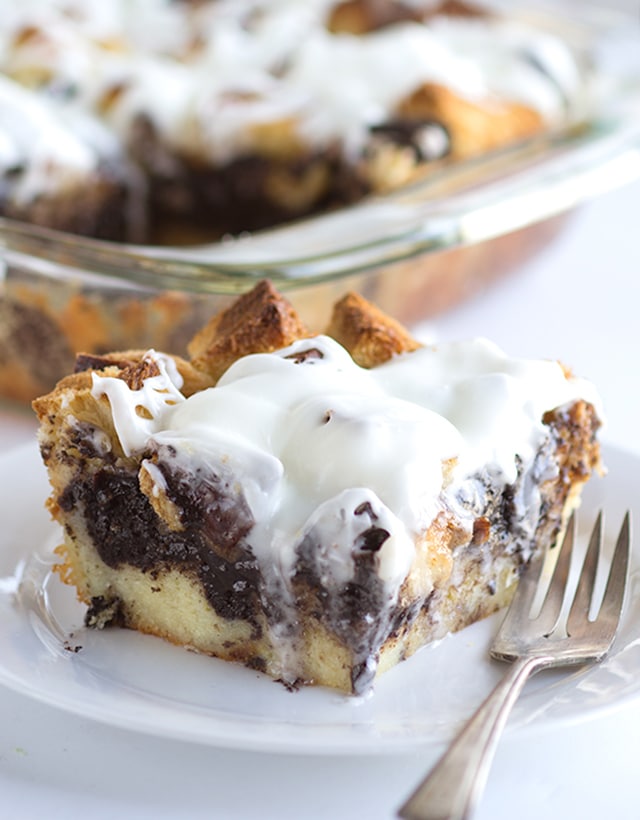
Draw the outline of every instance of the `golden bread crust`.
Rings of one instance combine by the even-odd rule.
[[[336,303],[326,332],[347,349],[356,363],[365,368],[371,368],[383,363],[396,355],[416,350],[420,345],[403,326],[377,308],[357,293],[352,292],[347,294]]]
[[[266,353],[287,346],[297,339],[307,336],[309,332],[300,320],[289,302],[278,293],[269,281],[263,280],[252,290],[241,296],[228,308],[217,315],[193,338],[188,347],[192,365],[216,382],[225,370],[236,360],[251,353]]]
[[[515,143],[541,132],[545,126],[540,114],[526,106],[505,100],[494,100],[490,106],[482,105],[460,96],[447,87],[437,83],[425,83],[398,106],[398,115],[403,118],[419,120],[435,120],[446,127],[451,139],[451,152],[446,161],[454,161],[473,157],[493,151],[502,146]]]
[[[424,17],[419,10],[396,0],[389,2],[377,2],[369,0],[346,0],[335,5],[331,10],[327,24],[328,30],[334,33],[362,35],[375,31],[395,23],[411,21],[418,22]]]

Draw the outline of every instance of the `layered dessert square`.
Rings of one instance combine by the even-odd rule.
[[[86,624],[99,628],[114,625],[133,628],[229,661],[237,661],[290,685],[315,684],[355,693],[366,692],[377,675],[428,644],[507,605],[522,570],[536,553],[554,543],[590,474],[601,465],[596,435],[601,415],[595,390],[556,362],[510,358],[486,339],[426,346],[360,296],[350,293],[337,303],[325,334],[310,334],[285,299],[265,281],[214,318],[193,338],[187,359],[150,350],[79,356],[77,370],[34,404],[40,423],[40,447],[53,490],[48,505],[64,534],[58,571],[87,607]]]

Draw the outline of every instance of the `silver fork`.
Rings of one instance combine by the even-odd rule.
[[[565,616],[571,556],[576,536],[575,516],[571,518],[539,613],[531,609],[537,605],[545,582],[544,555],[533,561],[521,578],[515,595],[490,651],[493,658],[514,663],[505,676],[465,726],[436,766],[399,810],[398,815],[406,820],[463,820],[470,817],[482,793],[502,730],[510,712],[529,677],[540,669],[600,661],[608,652],[617,630],[625,592],[630,552],[630,516],[627,511],[617,539],[601,603],[596,615],[592,614],[597,571],[602,545],[602,513],[597,516],[569,611]]]

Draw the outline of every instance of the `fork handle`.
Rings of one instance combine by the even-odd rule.
[[[499,739],[509,714],[528,678],[535,672],[550,664],[550,659],[546,657],[529,657],[516,660],[495,688],[456,737],[450,747],[412,795],[400,809],[398,815],[406,820],[464,820],[470,816],[483,791]]]

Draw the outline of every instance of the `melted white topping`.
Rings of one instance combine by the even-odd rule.
[[[175,404],[184,401],[184,397],[180,391],[183,381],[172,358],[151,350],[147,354],[148,359],[156,363],[159,371],[158,375],[147,378],[139,390],[132,391],[123,380],[115,378],[101,378],[93,374],[94,395],[107,395],[112,406],[115,429],[124,451],[128,455],[145,447],[151,436],[162,428],[167,410]]]
[[[560,407],[578,398],[584,398],[599,408],[598,398],[593,388],[583,380],[567,379],[562,368],[557,362],[510,358],[493,343],[485,339],[477,339],[472,342],[456,342],[420,349],[408,356],[399,357],[376,369],[376,379],[388,392],[431,409],[447,418],[459,431],[464,439],[464,447],[457,455],[459,473],[470,474],[489,464],[508,483],[515,481],[517,472],[516,455],[528,464],[547,433],[541,418],[546,411]]]
[[[287,120],[305,142],[321,148],[338,141],[348,156],[357,156],[368,138],[368,128],[391,117],[399,102],[426,81],[443,83],[461,95],[490,104],[497,96],[523,102],[553,123],[566,114],[566,104],[579,88],[579,73],[569,49],[556,38],[524,26],[493,19],[436,18],[426,23],[401,22],[363,36],[329,34],[326,24],[335,0],[221,0],[206,4],[145,0],[123,0],[108,2],[70,0],[24,0],[4,10],[0,30],[0,69],[27,85],[67,92],[83,110],[97,112],[128,142],[136,135],[133,127],[140,114],[148,117],[166,143],[221,163],[251,148],[256,125]]]
[[[62,106],[54,107],[49,100],[39,98],[0,74],[0,176],[7,173],[11,174],[12,184],[9,193],[11,200],[18,205],[23,205],[39,195],[64,191],[84,181],[89,173],[96,170],[101,162],[117,155],[118,149],[116,139],[96,121],[76,110]]]
[[[353,577],[358,550],[368,548],[363,533],[376,526],[389,534],[376,552],[377,570],[393,601],[414,560],[415,542],[445,504],[472,506],[476,476],[487,473],[504,485],[516,481],[518,459],[527,469],[548,434],[541,415],[581,397],[597,405],[594,389],[583,381],[566,378],[558,363],[512,359],[485,340],[423,348],[370,370],[359,368],[340,345],[328,337],[301,340],[276,353],[245,356],[230,367],[216,386],[185,399],[179,391],[180,380],[170,360],[150,351],[149,358],[157,362],[161,374],[147,380],[140,390],[131,391],[123,380],[94,375],[93,396],[108,395],[119,440],[126,454],[152,449],[171,456],[177,468],[193,473],[209,472],[223,477],[226,488],[247,503],[255,524],[248,539],[265,576],[290,580],[300,543],[309,535],[320,550],[317,559],[324,585],[340,584]],[[457,460],[452,481],[444,488],[443,461]]]

